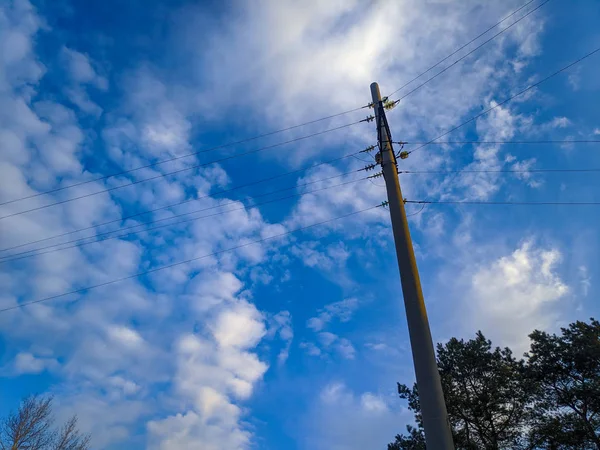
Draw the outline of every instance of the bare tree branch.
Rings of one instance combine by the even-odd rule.
[[[57,435],[56,440],[52,447],[52,450],[87,450],[89,447],[90,435],[82,435],[77,428],[77,417],[73,416],[65,423]]]
[[[77,427],[77,419],[75,415],[70,419],[58,430],[53,428],[52,409],[52,397],[29,396],[23,400],[17,412],[12,412],[0,422],[0,450],[85,450],[89,449],[90,436],[81,434]]]

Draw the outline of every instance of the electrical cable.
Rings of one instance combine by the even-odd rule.
[[[170,264],[158,267],[131,275],[111,280],[101,283],[46,297],[39,299],[26,302],[0,309],[1,313],[31,305],[40,303],[68,296],[69,295],[81,293],[101,287],[136,278],[163,270],[168,269],[209,257],[214,256],[270,240],[286,236],[297,232],[328,223],[372,210],[382,205],[377,205],[371,207],[309,225],[301,227],[282,233],[252,241],[232,247],[201,256]]]
[[[543,6],[551,0],[546,0],[539,5],[493,36],[448,66],[426,81],[398,99],[393,102],[397,103],[422,87],[479,49],[500,35],[507,31],[515,25]],[[521,7],[470,41],[446,57],[399,88],[387,96],[390,97],[440,64],[484,35],[527,6],[535,0],[531,0]]]
[[[240,211],[259,206],[293,198],[354,183],[365,179],[368,177],[358,178],[358,179],[332,185],[310,191],[298,193],[246,206],[244,205],[240,207],[198,217],[195,217],[163,225],[137,230],[112,236],[108,236],[114,233],[126,231],[146,225],[152,225],[161,222],[168,221],[173,219],[223,207],[232,204],[236,204],[242,201],[240,200],[230,202],[165,218],[148,223],[144,223],[121,229],[90,236],[30,250],[1,257],[0,264],[23,259],[34,256],[42,255],[85,245],[126,237],[167,227],[171,227],[206,218],[217,216],[231,212]],[[317,180],[283,189],[265,193],[252,197],[255,198],[262,197],[314,184],[349,175],[357,172],[360,170],[355,170],[349,172]],[[74,243],[75,244],[64,247],[61,246]],[[89,239],[94,239],[87,242],[83,242]],[[107,236],[101,239],[97,238]]]
[[[371,178],[367,177],[368,181],[370,181],[371,184],[379,188],[383,188],[387,187],[385,185],[381,185],[374,182]]]
[[[476,140],[472,141],[444,141],[428,142],[424,141],[420,142],[416,141],[407,142],[399,141],[392,141],[396,144],[415,145],[420,145],[424,144],[431,145],[438,145],[469,144],[495,144],[493,145],[502,144],[512,145],[531,144],[570,144],[593,143],[600,143],[600,140],[549,140],[527,141],[479,141]]]
[[[297,138],[283,142],[263,147],[249,151],[225,157],[205,163],[193,166],[186,167],[175,171],[159,174],[145,179],[133,181],[129,183],[113,187],[52,203],[10,214],[0,217],[1,220],[31,212],[40,210],[81,199],[116,190],[141,183],[165,177],[171,175],[198,168],[204,167],[243,156],[260,152],[269,149],[296,142],[330,132],[356,125],[362,121],[355,122]]]
[[[26,246],[35,244],[81,232],[130,219],[185,204],[191,202],[208,198],[218,195],[235,191],[236,190],[267,182],[290,175],[310,170],[321,165],[330,164],[350,157],[361,153],[355,152],[310,165],[309,166],[279,174],[266,178],[214,192],[200,197],[187,199],[179,202],[163,206],[150,210],[136,213],[90,226],[81,228],[60,234],[43,238],[9,247],[0,250],[0,252],[4,252]],[[112,230],[114,232],[119,230]]]
[[[397,172],[400,174],[440,174],[463,173],[552,173],[556,172],[560,173],[565,172],[581,173],[590,172],[600,172],[600,169],[496,169],[486,169],[478,170],[466,169],[464,170],[405,170]]]
[[[462,171],[456,171],[447,184],[450,185],[457,179],[461,172]],[[414,216],[419,214],[423,212],[427,205],[423,202],[421,209],[418,211],[414,213],[407,215],[407,217]],[[432,198],[433,196],[433,192],[426,197],[426,201]],[[403,203],[406,203],[405,199]],[[403,172],[398,172],[401,173]],[[446,181],[448,180],[443,180]]]
[[[474,121],[478,118],[503,105],[509,101],[538,86],[544,82],[561,73],[597,53],[600,49],[600,47],[585,55],[541,80],[531,85],[497,104],[478,114],[457,126],[445,132],[437,137],[414,149],[408,152],[408,155],[426,146],[460,128]]]
[[[430,201],[426,200],[422,201],[405,200],[404,203],[423,204],[455,204],[478,205],[542,205],[540,206],[549,205],[574,206],[596,206],[600,205],[600,201],[596,202],[544,202],[524,201],[520,202],[510,201],[462,201],[458,200],[456,201],[448,200]]]
[[[364,109],[369,107],[367,105],[360,107],[297,125],[245,139],[220,145],[199,151],[185,154],[151,163],[146,165],[123,171],[80,182],[27,196],[14,199],[0,203],[1,206],[36,197],[53,193],[94,182],[101,181],[110,178],[123,175],[144,169],[154,167],[158,165],[216,150],[246,143],[262,138],[288,131],[304,126],[322,121]]]
[[[413,213],[406,215],[407,218],[413,216],[420,214],[425,208],[426,206],[424,203],[419,210]]]

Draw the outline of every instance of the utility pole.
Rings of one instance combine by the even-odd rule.
[[[426,441],[427,450],[453,450],[454,446],[442,389],[423,295],[399,181],[396,159],[391,143],[391,137],[378,84],[373,82],[370,87],[377,126],[380,153],[376,159],[380,163],[385,181],[403,294],[415,371]]]

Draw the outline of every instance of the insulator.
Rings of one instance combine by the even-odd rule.
[[[361,153],[365,153],[370,152],[376,148],[375,144],[370,146],[359,152]]]

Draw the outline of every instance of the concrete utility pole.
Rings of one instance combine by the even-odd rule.
[[[454,447],[434,351],[428,319],[407,219],[397,171],[396,159],[391,144],[391,138],[378,84],[373,82],[370,87],[377,125],[380,154],[377,159],[381,166],[386,185],[388,200],[406,313],[417,384],[427,447],[428,450],[453,450]]]

